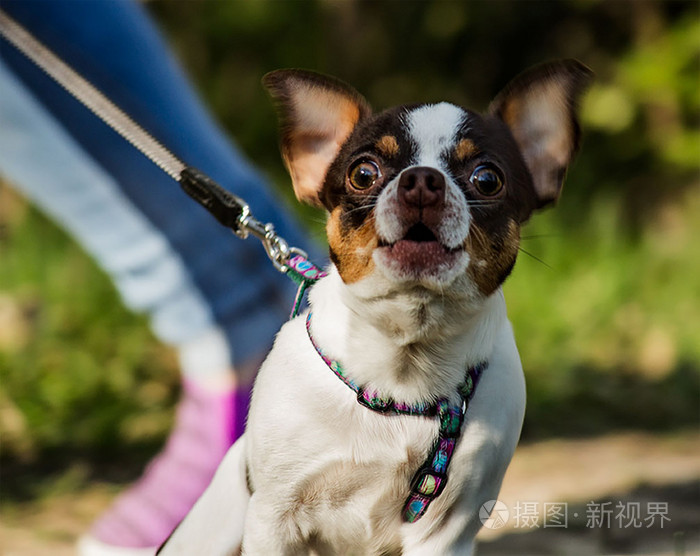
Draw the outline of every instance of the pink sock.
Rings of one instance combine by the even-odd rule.
[[[191,381],[185,381],[181,400],[177,412],[175,426],[164,449],[149,465],[140,479],[117,499],[113,506],[95,522],[89,534],[97,540],[109,545],[135,548],[158,547],[184,517],[208,485],[226,451],[243,430],[247,413],[249,390],[220,392],[208,392]]]

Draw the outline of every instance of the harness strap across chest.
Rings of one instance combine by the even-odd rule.
[[[462,403],[452,406],[447,399],[441,399],[434,403],[423,402],[408,404],[382,396],[378,392],[366,389],[356,384],[346,374],[340,362],[328,358],[315,342],[310,328],[311,312],[306,319],[306,328],[310,341],[321,358],[337,377],[356,393],[358,403],[376,412],[387,414],[399,414],[439,418],[439,432],[426,460],[412,478],[411,489],[403,508],[402,517],[405,522],[412,523],[421,518],[427,510],[431,502],[443,492],[448,480],[447,471],[457,442],[461,434],[461,429],[469,402],[473,396],[480,377],[488,365],[485,361],[467,369],[464,382],[459,386],[458,391]]]

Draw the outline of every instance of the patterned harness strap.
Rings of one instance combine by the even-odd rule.
[[[461,434],[461,430],[468,404],[473,396],[480,378],[488,363],[482,362],[468,369],[465,375],[465,381],[458,389],[463,402],[460,406],[450,407],[447,400],[439,400],[436,405],[440,425],[438,437],[432,448],[426,461],[414,475],[411,485],[411,491],[404,505],[403,514],[403,520],[411,524],[421,518],[427,510],[431,502],[441,494],[447,483],[447,471],[457,442]]]
[[[304,294],[309,287],[328,274],[315,265],[304,256],[300,254],[291,256],[286,262],[284,271],[298,286],[294,304],[290,315],[290,319],[297,316],[303,299]]]
[[[473,396],[480,378],[488,364],[483,362],[469,368],[465,374],[465,380],[458,389],[462,403],[451,407],[447,399],[441,399],[433,404],[422,402],[411,405],[381,396],[378,392],[367,390],[353,382],[346,374],[340,362],[328,358],[316,343],[310,330],[311,312],[306,317],[306,328],[310,341],[321,358],[337,377],[356,393],[358,403],[374,411],[385,414],[400,414],[439,418],[439,433],[427,459],[415,474],[412,480],[410,493],[404,505],[402,515],[404,522],[413,523],[424,515],[432,501],[442,493],[447,483],[447,472],[462,426],[469,402]]]

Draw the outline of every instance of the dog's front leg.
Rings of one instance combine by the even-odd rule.
[[[264,499],[257,491],[251,498],[246,517],[244,534],[242,546],[242,556],[290,556],[298,554],[298,550],[294,550],[289,533],[278,519],[278,512],[273,501]]]
[[[448,548],[443,546],[441,542],[426,542],[403,551],[402,556],[434,556],[439,554],[441,556],[472,556],[474,544],[472,540],[469,541],[459,542]]]
[[[439,554],[441,556],[471,556],[473,553],[474,544],[472,539],[454,543],[447,547],[442,542],[435,540],[431,540],[412,547],[404,549],[402,556],[434,556]]]
[[[209,486],[182,522],[175,530],[157,553],[161,556],[188,556],[196,554],[205,554],[209,556],[228,556],[240,554],[240,550],[246,511],[250,498],[247,485],[245,455],[245,434],[228,451]]]
[[[474,519],[469,519],[460,512],[456,512],[436,530],[431,533],[419,527],[429,525],[421,523],[404,525],[402,533],[403,543],[403,551],[402,556],[472,556],[474,549],[474,538],[480,527],[474,523]]]

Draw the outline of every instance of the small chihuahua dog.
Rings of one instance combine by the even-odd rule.
[[[577,61],[558,61],[537,67],[516,78],[492,103],[484,116],[448,103],[399,106],[374,115],[361,94],[336,79],[301,70],[280,70],[267,75],[263,82],[278,105],[282,124],[282,151],[298,199],[328,210],[327,232],[332,266],[309,293],[310,311],[284,324],[256,379],[245,433],[230,450],[207,491],[162,548],[161,554],[242,554],[257,556],[303,554],[468,556],[480,526],[479,508],[497,495],[520,434],[525,406],[525,383],[501,288],[515,263],[521,226],[534,211],[557,201],[567,168],[580,142],[575,107],[592,74]]]

